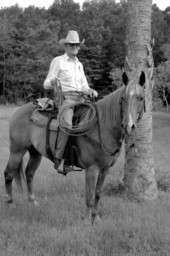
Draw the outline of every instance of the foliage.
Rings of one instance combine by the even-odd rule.
[[[169,111],[168,107],[170,103],[170,61],[167,61],[161,64],[156,68],[155,69],[155,82],[154,91],[154,95],[156,98],[160,98],[165,106],[167,107],[167,111]]]
[[[161,174],[163,175],[160,175],[159,179],[157,179],[157,181],[158,189],[165,192],[170,192],[170,175],[165,174]]]
[[[163,53],[165,58],[170,61],[170,41],[169,43],[163,44],[161,47],[161,49]]]
[[[153,6],[152,19],[152,24],[151,28],[152,32],[152,38],[154,38],[155,44],[153,50],[153,54],[155,66],[156,66],[161,62],[166,60],[161,49],[161,47],[166,41],[166,26],[167,26],[165,18],[165,14],[154,4]]]
[[[24,9],[20,8],[17,4],[8,8],[4,8],[0,9],[0,35],[1,39],[0,44],[0,94],[6,101],[13,102],[21,98],[25,101],[29,101],[33,98],[38,97],[42,97],[45,93],[42,85],[48,71],[52,58],[62,53],[62,49],[59,48],[58,41],[61,38],[66,36],[68,30],[73,29],[78,31],[81,37],[86,39],[84,47],[80,51],[79,58],[84,64],[85,71],[89,84],[97,90],[101,96],[107,94],[119,86],[119,80],[117,84],[117,77],[114,77],[114,70],[120,70],[124,66],[125,52],[125,41],[127,18],[127,5],[125,0],[120,3],[112,0],[97,0],[85,1],[82,8],[72,0],[54,0],[53,4],[47,9],[30,6]],[[163,12],[155,5],[153,5],[152,20],[152,35],[155,39],[154,56],[155,65],[159,66],[162,61],[166,61],[169,57],[170,28],[170,17],[168,8]]]

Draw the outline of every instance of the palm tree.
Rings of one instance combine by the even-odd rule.
[[[152,55],[152,51],[153,43],[151,43],[151,22],[152,0],[128,0],[127,6],[128,10],[128,18],[126,42],[126,52],[125,69],[128,73],[130,78],[132,77],[138,79],[142,71],[144,71],[146,80],[145,87],[145,112],[136,129],[125,141],[125,172],[124,181],[126,189],[128,195],[138,199],[154,199],[157,197],[158,191],[156,183],[154,167],[152,136],[152,98],[153,76],[153,69],[154,65]]]

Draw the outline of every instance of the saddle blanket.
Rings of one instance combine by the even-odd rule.
[[[49,116],[54,109],[54,105],[53,100],[46,98],[36,99],[35,103],[38,107],[32,114],[30,119],[37,125],[41,127],[45,127],[47,125],[49,118]],[[59,124],[59,123],[56,117],[54,118],[53,118],[50,124],[49,129],[53,131],[57,131]]]
[[[39,126],[42,127],[43,127],[47,126],[48,120],[49,119],[48,116],[44,115],[36,109],[33,113],[31,117],[31,119],[33,122],[34,123]],[[59,123],[57,119],[52,119],[51,123],[50,124],[49,129],[53,131],[57,131],[58,129]]]
[[[50,111],[54,110],[54,101],[52,99],[46,98],[39,98],[41,99],[36,99],[34,102],[34,104],[38,106],[38,110],[41,111]]]

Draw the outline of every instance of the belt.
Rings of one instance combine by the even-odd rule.
[[[70,95],[82,97],[84,94],[82,92],[76,91],[67,91],[62,93],[67,96],[68,95]]]

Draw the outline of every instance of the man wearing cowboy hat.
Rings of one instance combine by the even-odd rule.
[[[63,106],[69,105],[73,103],[84,102],[84,98],[79,94],[82,93],[88,95],[91,97],[97,97],[98,93],[94,90],[89,87],[87,80],[85,76],[83,66],[76,56],[78,53],[80,48],[84,41],[80,42],[79,37],[77,31],[70,30],[66,38],[60,39],[59,44],[65,48],[65,54],[61,56],[55,57],[52,61],[50,65],[50,69],[46,79],[44,83],[44,89],[53,89],[53,83],[57,78],[60,82],[65,99],[63,102]],[[58,141],[54,161],[54,166],[57,171],[60,165],[69,136],[60,130],[58,137]],[[65,113],[65,118],[64,116],[65,122],[72,126],[73,108],[69,108]],[[64,171],[68,172],[73,170],[68,166],[64,166]]]

